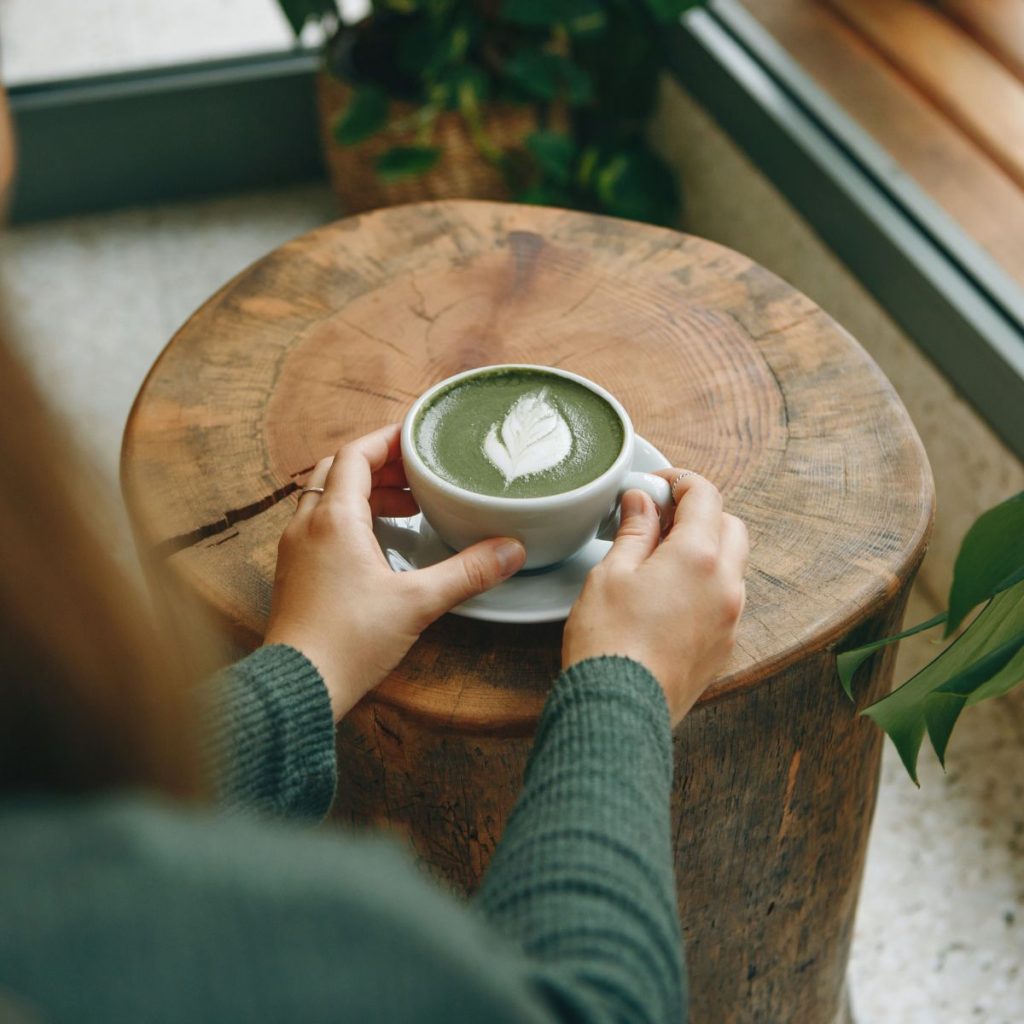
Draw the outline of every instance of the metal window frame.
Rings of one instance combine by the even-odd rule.
[[[701,103],[875,298],[1020,458],[1024,458],[1024,292],[841,108],[824,93],[737,0],[715,0],[684,16],[684,31],[668,41],[672,67],[680,83]]]
[[[311,79],[320,61],[316,54],[301,50],[15,86],[8,92],[19,154],[19,172],[12,197],[11,220],[18,222],[277,185],[320,177],[324,172]]]
[[[794,62],[736,0],[713,0],[683,16],[680,32],[666,36],[671,68],[683,86],[704,106],[814,230],[1020,458],[1024,458],[1024,291],[889,158]],[[11,218],[22,221],[311,180],[324,175],[312,83],[320,59],[315,52],[301,50],[12,87],[9,93],[20,153]]]

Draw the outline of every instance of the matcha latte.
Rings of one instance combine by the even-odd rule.
[[[513,367],[491,370],[459,379],[435,394],[417,416],[412,430],[416,451],[434,473],[454,485],[479,494],[503,497],[526,498],[548,496],[574,490],[603,475],[615,462],[623,450],[625,433],[621,417],[605,399],[577,381],[540,370]]]

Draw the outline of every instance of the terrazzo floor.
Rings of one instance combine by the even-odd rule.
[[[963,718],[952,741],[946,774],[923,754],[920,791],[909,782],[891,749],[885,749],[881,789],[855,934],[851,971],[853,1000],[859,1024],[1024,1024],[1024,691],[981,706]],[[0,288],[16,338],[52,400],[62,408],[110,486],[115,487],[120,434],[135,393],[148,367],[180,322],[217,287],[271,247],[334,216],[331,197],[322,186],[303,186],[274,192],[13,227],[0,237]],[[927,634],[904,644],[898,671],[906,673],[933,653]],[[907,621],[920,621],[935,610],[925,597],[915,594]],[[124,522],[112,543],[126,563],[134,558]]]

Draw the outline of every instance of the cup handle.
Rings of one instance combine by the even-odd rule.
[[[659,511],[663,525],[667,525],[671,520],[674,513],[674,503],[670,484],[662,477],[647,473],[637,472],[630,472],[625,477],[619,488],[615,504],[599,528],[597,538],[611,541],[617,533],[621,517],[619,504],[626,491],[635,489],[643,491],[653,500]]]

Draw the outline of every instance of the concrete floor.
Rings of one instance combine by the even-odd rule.
[[[946,775],[925,753],[920,791],[908,781],[891,749],[886,749],[879,801],[856,928],[851,973],[854,1004],[861,1024],[1021,1024],[1024,1017],[1024,698],[1024,692],[979,707],[964,717],[951,744]],[[217,287],[271,247],[334,216],[332,199],[323,186],[304,186],[268,193],[78,218],[18,227],[5,232],[0,251],[0,287],[19,343],[53,401],[61,407],[112,488],[115,482],[121,430],[134,395],[150,363],[182,320]],[[934,650],[926,636],[906,643],[900,657],[902,673],[929,658]],[[932,605],[918,595],[910,609],[909,622],[932,615]],[[126,562],[133,557],[126,529],[111,543]]]

